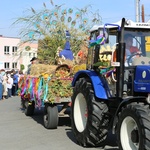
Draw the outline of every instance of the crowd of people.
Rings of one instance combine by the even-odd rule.
[[[19,78],[20,80],[20,76],[22,73],[21,71],[17,71],[13,70],[9,71],[4,71],[6,70],[2,69],[0,71],[0,100],[2,100],[10,98],[14,96],[17,96],[18,84]]]

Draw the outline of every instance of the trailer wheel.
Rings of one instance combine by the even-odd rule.
[[[24,101],[24,106],[25,110],[23,111],[25,111],[25,115],[28,116],[32,116],[34,113],[35,105],[34,101],[30,102],[27,100]]]
[[[124,108],[122,110],[120,114],[119,115],[117,130],[117,134],[119,149],[122,150],[148,150],[150,146],[150,114],[149,105],[139,104],[131,104],[129,105],[128,105]]]
[[[56,129],[58,125],[58,110],[57,106],[53,106],[47,105],[49,106],[45,106],[43,120],[44,120],[44,124],[45,128],[50,129]]]
[[[21,99],[21,108],[24,109],[25,109],[25,101],[22,97]]]
[[[71,118],[72,130],[74,135],[76,139],[78,144],[84,147],[98,146],[103,145],[103,143],[105,140],[107,136],[108,130],[107,126],[108,128],[109,119],[107,115],[105,114],[108,112],[108,108],[106,104],[105,103],[100,101],[96,101],[96,98],[95,98],[93,89],[91,84],[90,81],[86,81],[86,79],[82,78],[80,78],[79,81],[77,81],[74,89],[72,99],[71,114]]]

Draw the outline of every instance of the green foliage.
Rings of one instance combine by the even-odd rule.
[[[57,39],[57,37],[54,37],[52,38],[48,36],[46,36],[43,40],[39,40],[38,45],[39,49],[38,47],[38,58],[41,63],[45,63],[43,62],[50,64],[54,64],[55,62],[56,53],[57,49],[59,46],[63,46],[65,41],[62,39]]]
[[[22,64],[20,64],[20,69],[22,72],[25,68],[26,67]]]

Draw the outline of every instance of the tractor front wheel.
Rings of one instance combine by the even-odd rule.
[[[122,150],[149,150],[150,146],[150,114],[149,105],[139,104],[129,104],[131,105],[127,105],[125,108],[124,107],[119,115],[119,116],[117,128],[117,134],[119,149]]]
[[[73,93],[72,99],[71,114],[72,130],[74,135],[76,139],[78,144],[84,147],[99,146],[104,142],[107,136],[108,131],[107,127],[108,127],[109,120],[107,116],[108,109],[107,105],[103,102],[99,101],[96,100],[91,82],[86,79],[82,78],[80,78],[79,81],[76,82]]]

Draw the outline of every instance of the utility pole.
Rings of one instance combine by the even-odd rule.
[[[144,9],[144,5],[142,5],[142,22],[145,22],[145,16]]]
[[[135,0],[136,2],[135,6],[136,4],[136,22],[140,22],[140,0]]]

